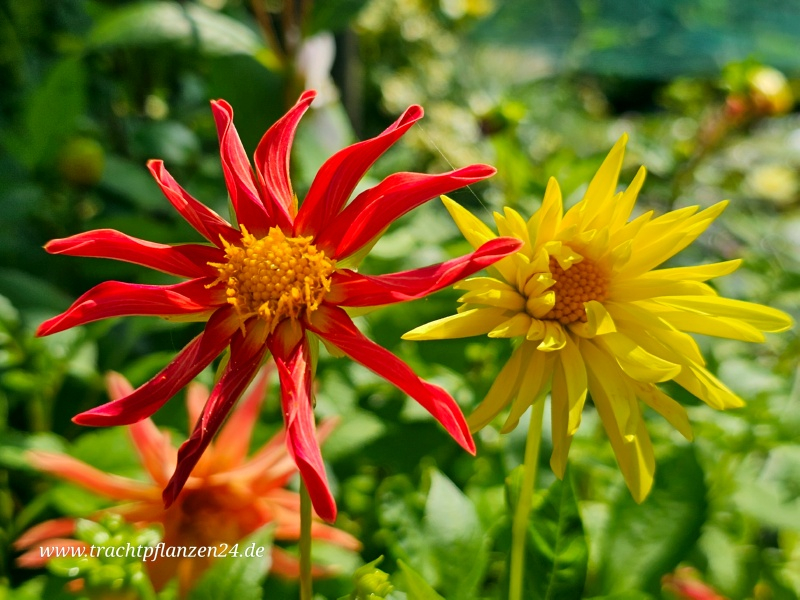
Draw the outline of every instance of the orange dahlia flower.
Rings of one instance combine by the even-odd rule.
[[[505,238],[493,239],[468,255],[433,266],[388,275],[366,276],[350,269],[395,219],[435,196],[491,176],[496,171],[488,165],[472,165],[442,174],[396,173],[347,202],[361,178],[380,155],[424,115],[421,108],[413,105],[380,135],[340,150],[322,165],[300,207],[290,182],[289,157],[296,126],[316,95],[312,90],[302,94],[295,106],[266,132],[256,149],[254,174],[233,124],[233,109],[223,100],[211,102],[220,140],[223,171],[239,227],[233,226],[185,192],[166,171],[161,161],[150,161],[149,168],[170,203],[210,244],[163,245],[136,239],[114,230],[96,230],[49,242],[45,247],[49,253],[108,258],[131,262],[188,279],[173,285],[138,285],[107,280],[87,292],[65,312],[42,323],[37,334],[46,335],[100,319],[132,315],[151,315],[207,320],[204,332],[192,340],[158,375],[125,397],[75,416],[75,423],[97,426],[131,424],[150,416],[229,346],[231,356],[198,419],[193,433],[179,451],[176,469],[163,493],[166,506],[172,504],[220,425],[269,352],[274,358],[280,375],[287,444],[311,496],[315,510],[324,519],[332,522],[337,514],[314,433],[309,332],[391,382],[426,408],[466,450],[474,453],[474,443],[460,408],[444,390],[420,379],[403,361],[363,336],[344,309],[384,305],[423,297],[474,273],[518,250],[521,242]]]
[[[43,451],[30,451],[27,456],[36,468],[120,503],[106,510],[123,516],[127,521],[141,525],[160,524],[163,528],[165,546],[230,547],[266,524],[273,524],[275,540],[294,541],[300,538],[300,500],[298,494],[284,488],[297,469],[286,449],[284,429],[248,458],[251,436],[265,393],[267,376],[258,377],[187,479],[184,490],[172,505],[165,509],[160,493],[175,467],[178,457],[168,432],[159,430],[149,418],[131,425],[128,430],[141,463],[151,480],[146,482],[106,473],[68,455]],[[74,533],[75,519],[63,518],[44,522],[28,530],[15,543],[16,549],[29,549],[16,560],[21,566],[38,567],[45,563],[40,547],[65,547],[86,545],[69,537]],[[159,590],[173,577],[178,576],[180,590],[185,593],[213,561],[212,557],[178,557],[161,556],[147,564],[154,587]],[[314,519],[311,530],[312,537],[354,550],[361,546],[353,536]],[[299,562],[295,556],[273,545],[271,572],[289,578],[299,577]],[[209,398],[208,388],[192,382],[187,389],[187,406],[191,425],[198,418]],[[115,401],[130,394],[134,389],[122,375],[111,372],[107,377],[108,394]],[[333,430],[334,422],[329,419],[322,422],[316,434],[320,442]],[[323,576],[328,570],[316,566],[314,573]]]

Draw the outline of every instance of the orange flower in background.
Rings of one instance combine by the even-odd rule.
[[[698,572],[691,567],[682,567],[677,569],[672,573],[663,576],[662,581],[662,586],[665,591],[670,591],[678,600],[727,600],[727,598],[717,593],[715,589],[702,581]]]
[[[169,508],[163,507],[160,491],[168,481],[178,459],[177,452],[166,431],[160,431],[149,418],[128,427],[132,442],[151,481],[145,482],[106,473],[67,455],[42,451],[30,451],[27,456],[35,467],[105,497],[122,503],[106,510],[122,515],[130,522],[143,525],[162,524],[165,546],[232,546],[264,525],[273,524],[277,541],[294,541],[300,538],[300,500],[298,494],[284,487],[298,471],[286,448],[283,429],[252,455],[247,456],[252,433],[265,393],[267,376],[263,373],[256,380],[187,479],[183,492]],[[74,531],[75,519],[64,518],[48,521],[31,528],[15,542],[16,549],[30,549],[16,560],[21,567],[40,567],[47,561],[41,557],[40,547],[84,545],[70,537]],[[215,559],[161,557],[147,564],[154,587],[158,590],[177,575],[181,592],[185,593]],[[359,542],[349,534],[314,519],[311,536],[354,551],[360,547]],[[283,549],[273,545],[271,573],[294,579],[299,576],[299,560]],[[190,424],[195,422],[209,397],[208,388],[193,382],[186,391]],[[115,400],[127,396],[134,389],[122,375],[110,372],[106,380],[110,397]],[[335,425],[330,419],[322,422],[316,433],[318,441],[323,441]],[[324,575],[330,570],[315,566],[314,575]]]
[[[179,451],[176,468],[163,493],[165,505],[174,502],[187,478],[239,396],[270,352],[280,375],[287,445],[307,487],[316,512],[327,521],[335,520],[336,510],[314,433],[310,332],[411,395],[438,420],[461,446],[474,454],[475,446],[459,405],[443,389],[423,381],[404,362],[360,333],[345,308],[380,306],[420,298],[450,285],[519,250],[521,241],[505,238],[492,239],[470,254],[436,265],[388,275],[366,276],[352,270],[393,221],[433,197],[490,177],[496,170],[488,165],[472,165],[443,174],[396,173],[347,201],[371,165],[423,115],[422,109],[414,105],[380,135],[340,150],[322,165],[300,207],[290,181],[289,158],[296,126],[316,95],[313,91],[303,93],[294,107],[267,131],[255,152],[255,174],[234,127],[232,107],[222,100],[211,102],[220,140],[223,171],[239,227],[235,227],[189,195],[166,171],[161,161],[150,161],[149,168],[171,205],[211,244],[164,245],[137,239],[107,228],[49,242],[45,249],[52,254],[107,258],[130,262],[188,279],[173,285],[138,285],[107,280],[86,292],[67,311],[42,323],[37,335],[47,335],[90,322],[118,316],[147,315],[207,321],[204,332],[195,338],[155,377],[125,397],[75,416],[77,424],[99,426],[131,424],[150,416],[227,348],[231,356],[199,417],[192,434]]]

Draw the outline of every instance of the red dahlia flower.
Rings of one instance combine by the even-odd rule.
[[[335,520],[336,512],[316,438],[311,395],[312,373],[308,331],[396,385],[426,408],[465,449],[474,453],[474,444],[460,408],[444,390],[420,379],[403,361],[362,335],[344,309],[384,305],[423,297],[474,273],[519,249],[519,241],[501,238],[486,243],[471,254],[433,266],[387,275],[367,276],[341,266],[342,261],[366,250],[395,219],[431,198],[491,176],[496,170],[486,165],[473,165],[442,174],[396,173],[347,202],[356,185],[377,158],[423,115],[422,109],[414,105],[380,135],[340,150],[322,165],[300,207],[290,182],[289,157],[296,126],[316,95],[312,90],[302,94],[295,106],[266,132],[255,151],[255,175],[233,124],[233,109],[223,100],[211,102],[218,131],[224,175],[239,227],[233,226],[191,196],[168,174],[161,161],[150,161],[149,168],[171,205],[211,244],[164,245],[136,239],[114,230],[96,230],[49,242],[45,247],[48,253],[107,258],[131,262],[188,279],[174,285],[143,285],[106,281],[87,291],[65,312],[41,324],[37,334],[46,335],[100,319],[134,315],[154,315],[208,320],[203,332],[191,341],[160,373],[127,396],[75,416],[75,423],[96,426],[131,424],[149,417],[229,346],[231,355],[189,438],[179,450],[177,468],[162,494],[167,507],[176,499],[193,468],[236,401],[270,351],[279,370],[287,446],[310,493],[315,511],[327,521]]]

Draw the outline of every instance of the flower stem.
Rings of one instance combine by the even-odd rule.
[[[311,533],[312,507],[310,497],[307,489],[301,477],[300,488],[300,494],[301,502],[300,506],[301,528],[301,535],[299,543],[300,555],[300,600],[312,600],[313,593],[312,588],[311,565]]]
[[[512,537],[509,600],[521,600],[523,594],[525,541],[527,536],[529,516],[535,483],[541,437],[542,420],[545,401],[544,397],[538,397],[531,407],[530,420],[525,451],[523,478],[518,501],[512,524]]]

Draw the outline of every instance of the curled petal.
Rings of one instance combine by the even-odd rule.
[[[497,171],[488,165],[477,164],[446,173],[432,175],[416,173],[397,173],[389,176],[376,186],[361,193],[327,226],[326,225],[314,243],[323,248],[335,248],[333,258],[341,259],[351,255],[366,245],[388,227],[396,219],[432,198],[489,177]]]
[[[377,159],[417,121],[423,116],[423,109],[416,105],[408,108],[401,117],[383,132],[374,138],[351,145],[336,153],[323,164],[316,176],[306,197],[299,210],[295,224],[295,234],[306,235],[316,234],[337,215],[349,198],[358,182]]]
[[[269,213],[269,208],[263,204],[255,184],[249,160],[233,123],[233,110],[229,104],[223,100],[211,101],[212,110],[216,124],[219,139],[221,160],[227,187],[234,209],[240,224],[244,224],[256,237],[262,237],[266,235],[270,227],[277,224],[286,225],[278,220],[278,215]]]
[[[212,391],[189,439],[181,445],[178,451],[177,465],[173,475],[163,492],[165,508],[169,507],[175,501],[198,461],[231,410],[254,376],[266,352],[266,345],[262,344],[249,352],[251,346],[242,340],[249,335],[258,337],[263,326],[259,320],[244,336],[238,332],[231,346],[231,356],[220,379]]]
[[[512,238],[497,238],[486,243],[473,253],[432,266],[387,275],[371,276],[358,274],[350,270],[340,270],[333,275],[331,291],[325,299],[330,303],[345,306],[376,306],[416,299],[442,289],[480,270],[517,251],[522,245],[520,241]]]
[[[209,311],[225,303],[224,288],[209,289],[205,287],[214,281],[210,278],[202,278],[167,286],[135,284],[112,281],[106,281],[94,287],[79,297],[67,311],[42,323],[37,330],[37,336],[48,335],[91,322],[114,317],[148,315],[164,316],[187,315]]]
[[[129,395],[84,412],[73,418],[74,422],[80,425],[97,426],[125,425],[137,422],[150,416],[187,384],[220,354],[229,343],[232,335],[239,329],[239,319],[231,307],[225,307],[215,312],[210,319],[204,331],[185,346],[172,362],[154,377]]]
[[[310,329],[349,356],[393,384],[419,402],[433,417],[437,419],[457,442],[470,453],[475,453],[475,445],[463,414],[453,398],[442,389],[419,378],[408,365],[387,350],[364,337],[346,313],[341,308],[325,305],[311,315]]]
[[[222,253],[214,247],[197,244],[171,245],[161,244],[135,238],[112,229],[101,229],[78,234],[67,238],[52,240],[45,245],[45,250],[51,254],[112,259],[136,264],[178,276],[192,278],[216,276],[216,269],[207,263],[222,260]]]
[[[298,468],[309,493],[314,510],[324,521],[333,522],[337,513],[336,504],[330,491],[325,470],[315,432],[315,425],[311,394],[311,374],[308,343],[304,341],[296,346],[288,356],[282,355],[282,345],[273,341],[271,347],[281,383],[282,407],[286,431],[287,448]]]
[[[147,166],[164,194],[170,202],[189,224],[204,237],[218,247],[223,247],[220,237],[227,240],[238,239],[239,232],[231,227],[229,223],[212,210],[195,199],[184,190],[166,170],[161,160],[150,160]]]
[[[282,213],[280,219],[287,224],[296,213],[296,203],[290,179],[290,155],[293,140],[298,123],[315,98],[317,92],[310,90],[302,94],[292,109],[271,127],[261,139],[254,156],[257,176],[265,199],[271,202],[276,213]]]

